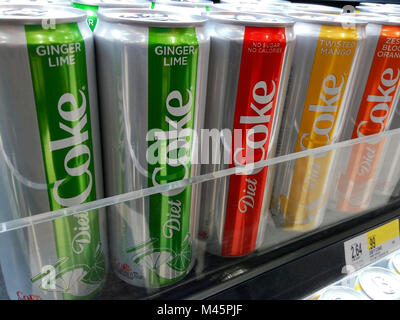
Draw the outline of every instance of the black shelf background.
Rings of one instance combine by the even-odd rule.
[[[211,260],[207,264],[211,266],[223,265],[222,261],[229,264],[225,267],[214,271],[210,270],[203,276],[158,295],[153,295],[154,299],[179,299],[246,300],[299,299],[338,280],[345,275],[341,272],[345,264],[343,243],[347,240],[394,219],[400,217],[400,199],[393,199],[388,205],[362,214],[312,232],[302,239],[295,239],[283,245],[264,253],[255,253],[245,258],[229,259],[217,257],[210,255],[206,257]]]

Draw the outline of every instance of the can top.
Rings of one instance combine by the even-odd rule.
[[[359,20],[353,15],[337,15],[317,13],[299,12],[294,13],[290,13],[287,15],[298,21],[315,24],[330,25],[343,25],[343,24],[347,25],[353,24],[357,26],[365,26],[368,22]]]
[[[272,15],[283,15],[285,9],[279,7],[273,6],[256,6],[248,4],[244,4],[238,5],[236,6],[232,4],[232,5],[223,4],[221,5],[226,5],[225,7],[220,5],[221,6],[214,6],[217,8],[225,8],[225,11],[230,11],[230,12],[234,11],[250,13],[254,13]]]
[[[57,6],[26,5],[0,5],[0,23],[8,23],[30,25],[40,25],[50,20],[54,21],[54,23],[59,24],[86,21],[86,15],[84,11],[77,9],[67,7]]]
[[[395,270],[400,273],[400,253],[398,253],[394,255],[391,259],[392,260],[390,260]]]
[[[209,0],[155,0],[157,1],[153,1],[157,4],[163,4],[180,5],[184,6],[195,5],[202,5],[209,6],[213,4],[213,1]]]
[[[161,7],[162,6],[171,6],[176,8],[177,7],[183,7],[188,8],[186,7],[192,8],[205,7],[209,7],[212,5],[212,1],[211,4],[208,2],[192,2],[172,1],[163,1],[161,2],[156,2],[154,8],[156,9]]]
[[[340,14],[343,10],[339,8],[322,5],[313,4],[299,3],[291,3],[292,4],[286,6],[289,10],[293,10],[293,12],[300,11],[309,12],[313,13],[314,12],[319,13],[336,14]]]
[[[384,15],[383,14],[368,12],[363,12],[355,15],[353,14],[343,14],[343,16],[351,16],[356,18],[357,20],[367,22],[371,24],[388,25],[400,25],[400,17]]]
[[[324,290],[319,299],[320,300],[368,300],[366,296],[352,288],[341,286],[331,286],[333,287],[329,287],[325,290]]]
[[[236,12],[232,11],[220,12],[211,12],[208,16],[209,20],[221,23],[241,25],[252,26],[272,26],[276,27],[283,26],[289,26],[293,25],[295,21],[292,19],[287,17],[276,15],[272,15],[256,13],[246,12]]]
[[[99,11],[98,16],[99,20],[102,20],[117,23],[152,26],[159,27],[187,27],[204,25],[207,20],[206,18],[198,15],[193,15],[185,13],[178,13],[166,11],[139,9],[106,9]]]
[[[374,6],[376,7],[370,6],[357,6],[356,9],[363,13],[366,12],[376,13],[383,14],[390,14],[395,13],[399,14],[400,12],[400,6],[395,4],[384,4],[386,5],[378,6]]]
[[[147,1],[142,1],[134,0],[136,1],[112,0],[73,0],[72,3],[73,3],[90,6],[94,6],[102,8],[141,8],[150,7],[151,3]]]
[[[220,0],[220,3],[239,4],[263,4],[263,1],[261,0]],[[291,2],[280,0],[269,0],[268,3],[269,4],[284,4],[289,3]]]
[[[371,7],[376,7],[382,6],[386,5],[382,3],[368,2],[362,2],[358,5],[360,6]]]
[[[393,272],[387,269],[379,267],[370,267],[360,273],[358,281],[360,286],[365,293],[371,298],[377,300],[381,299],[388,300],[400,300],[400,277]]]
[[[386,12],[388,13],[379,12],[379,14],[386,14],[391,18],[395,18],[400,17],[400,11],[396,11],[392,12]]]

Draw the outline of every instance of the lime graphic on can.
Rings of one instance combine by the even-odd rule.
[[[0,60],[8,63],[0,67],[1,98],[8,102],[0,106],[3,115],[0,127],[0,143],[8,147],[2,151],[0,164],[5,178],[13,181],[15,191],[7,191],[0,201],[11,208],[14,217],[23,217],[81,205],[103,197],[103,190],[95,73],[93,35],[86,23],[86,16],[82,11],[71,8],[14,5],[0,7],[0,21],[2,25],[0,36],[4,40],[0,45]],[[1,250],[1,262],[7,289],[11,298],[32,297],[40,299],[91,299],[99,293],[105,281],[107,242],[105,238],[104,208],[79,213],[31,226],[5,234],[2,240],[8,247]],[[44,28],[42,22],[52,19],[56,22],[53,28]],[[10,77],[4,67],[10,68],[19,77]],[[10,128],[19,128],[18,133],[9,136]]]
[[[180,180],[190,178],[198,173],[199,166],[192,163],[194,132],[198,132],[202,124],[209,41],[204,29],[205,19],[188,15],[184,16],[176,13],[121,9],[100,11],[98,25],[95,31],[96,50],[99,68],[101,108],[103,122],[106,182],[110,195],[131,191],[137,188],[153,187]],[[194,263],[196,221],[198,206],[198,187],[190,185],[112,207],[110,211],[111,257],[114,270],[121,279],[133,285],[155,288],[174,284],[188,274]],[[125,29],[127,37],[112,37],[121,28]]]

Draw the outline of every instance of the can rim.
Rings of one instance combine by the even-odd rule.
[[[297,11],[308,11],[311,13],[338,13],[342,12],[342,9],[334,7],[323,5],[303,3],[291,3],[287,5],[288,10],[293,9]]]
[[[387,5],[374,7],[370,6],[358,6],[357,5],[356,10],[358,10],[362,13],[367,13],[386,14],[390,14],[388,15],[396,14],[400,14],[400,6],[398,5],[390,4],[392,5]]]
[[[295,20],[285,16],[276,15],[272,14],[265,14],[257,12],[250,12],[230,11],[216,12],[211,12],[207,15],[210,21],[222,23],[227,24],[241,25],[248,26],[277,26],[275,27],[284,26],[294,26]],[[244,20],[230,19],[229,17],[233,15],[237,15],[239,14],[244,16],[252,16],[260,18],[259,20]]]
[[[238,11],[239,12],[255,14],[272,15],[285,16],[284,11],[286,10],[285,9],[281,7],[269,6],[258,6],[254,7],[248,4],[233,5],[229,5],[229,9],[225,9],[225,10],[220,6],[216,6],[216,3],[213,7],[218,9],[222,9],[222,12],[234,12]],[[227,5],[226,3],[222,5]],[[221,4],[223,3],[218,3]]]
[[[107,1],[107,0],[103,2],[102,0],[74,0],[70,3],[74,4],[78,4],[90,6],[95,6],[101,8],[136,8],[150,6],[151,3],[146,1],[134,3],[128,3],[126,2],[121,4],[114,0],[112,1]]]
[[[72,23],[86,21],[87,16],[85,12],[82,10],[70,7],[60,6],[55,5],[49,6],[30,4],[14,4],[16,5],[8,4],[0,5],[0,23],[2,23],[32,25],[42,24],[44,19],[54,19],[54,24],[59,24]],[[24,15],[16,16],[6,16],[1,13],[7,9],[35,9],[42,10],[48,13],[52,11],[63,12],[63,16],[54,18],[50,16],[43,15],[35,17],[36,16],[22,16]],[[71,13],[68,17],[67,13]]]
[[[114,22],[132,25],[144,25],[148,26],[169,27],[174,26],[178,27],[199,26],[206,24],[207,19],[206,17],[198,15],[179,13],[169,11],[161,10],[143,9],[115,8],[113,9],[104,9],[98,12],[98,17],[99,21],[103,21]],[[112,16],[113,13],[128,14],[147,14],[157,14],[177,17],[182,18],[182,20],[174,21],[162,21],[142,19],[136,19],[118,16]]]
[[[396,272],[400,273],[400,253],[397,253],[390,258],[390,262],[392,265],[395,271],[398,271]]]
[[[400,22],[400,10],[399,12],[395,11],[397,12],[388,13],[390,19],[391,18],[395,18],[397,21],[397,18]]]
[[[361,300],[367,300],[367,296],[360,292],[350,287],[340,286],[333,286],[326,288],[321,294],[319,300],[323,300],[324,296],[329,294],[330,292],[328,291],[335,291],[339,292],[341,291],[358,298]]]
[[[196,8],[210,7],[210,4],[202,3],[186,2],[188,3],[182,2],[183,3],[175,2],[158,2],[160,3],[155,3],[155,9],[157,9],[157,6],[169,6],[171,7],[194,8],[198,7]]]
[[[318,13],[311,13],[299,11],[297,12],[288,12],[288,16],[296,20],[297,21],[314,24],[331,25],[341,25],[344,23],[349,23],[354,24],[358,26],[366,26],[367,22],[365,21],[357,20],[356,16],[353,15],[349,16],[341,15],[337,15]]]
[[[182,6],[191,5],[204,5],[209,6],[215,3],[212,2],[214,1],[208,0],[199,0],[193,1],[185,0],[187,1],[177,0],[153,0],[153,1],[156,5],[159,4],[169,4],[169,6],[172,2],[175,5],[184,5]]]
[[[364,7],[378,7],[383,6],[386,4],[382,3],[366,2],[362,2],[358,5]]]
[[[380,13],[366,12],[361,12],[363,13],[355,14],[344,14],[341,16],[352,16],[354,17],[358,20],[366,22],[370,24],[387,25],[400,25],[400,14],[396,15],[392,15],[386,16]]]
[[[274,5],[275,4],[290,4],[290,2],[285,0],[270,0],[269,3],[270,4]],[[221,3],[231,4],[241,2],[237,0],[220,0],[220,4]],[[262,2],[259,0],[252,0],[250,1],[246,1],[246,4],[258,4]]]

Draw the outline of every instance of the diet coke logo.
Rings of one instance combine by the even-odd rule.
[[[245,213],[247,212],[249,207],[254,208],[257,185],[257,180],[248,178],[246,180],[247,184],[247,188],[242,191],[246,194],[240,198],[239,201],[238,208],[241,213]]]

